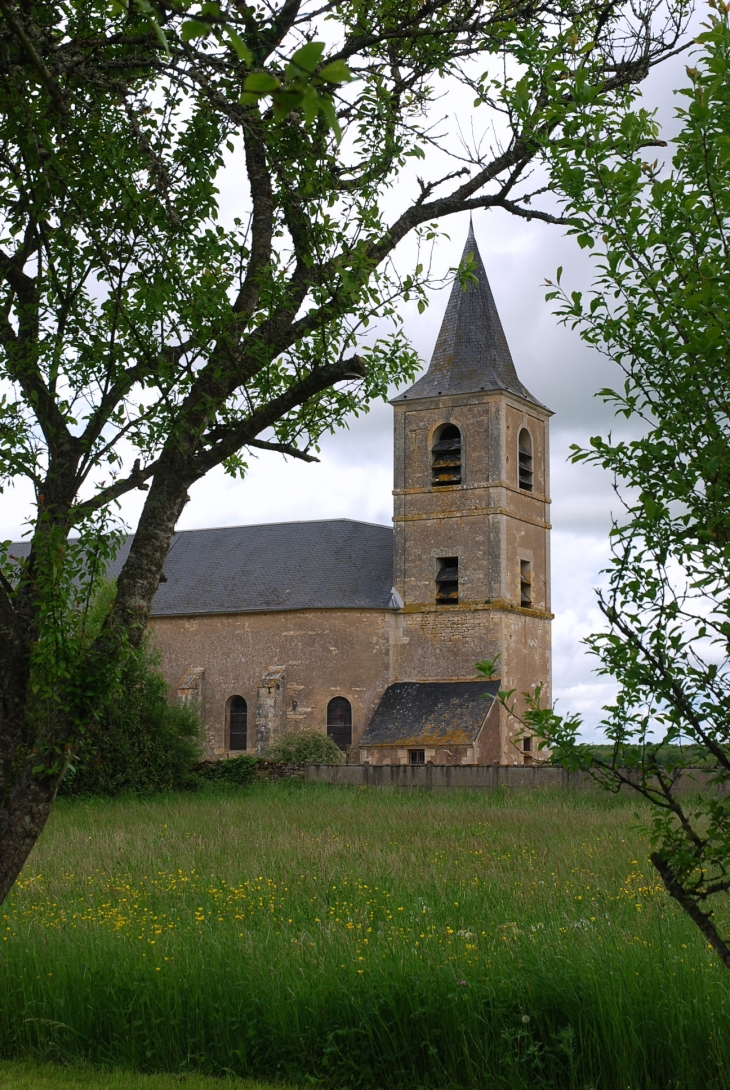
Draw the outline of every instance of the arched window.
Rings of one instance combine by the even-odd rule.
[[[533,467],[532,444],[531,435],[524,427],[519,433],[518,446],[519,482],[519,488],[529,491],[533,491]]]
[[[345,697],[336,697],[329,701],[327,708],[327,733],[341,750],[352,744],[352,711],[350,702]]]
[[[228,748],[232,751],[245,751],[247,747],[247,703],[243,697],[236,695],[229,700],[228,707],[228,729],[229,739]]]
[[[452,424],[445,424],[434,433],[434,442],[432,448],[432,485],[436,487],[461,483],[461,474],[462,442],[460,429]]]

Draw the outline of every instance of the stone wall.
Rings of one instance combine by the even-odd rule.
[[[248,753],[256,752],[257,731],[261,748],[284,730],[311,729],[326,731],[327,702],[335,696],[346,696],[353,708],[353,745],[357,744],[391,678],[391,641],[394,631],[392,610],[316,610],[156,618],[151,623],[154,642],[162,654],[164,675],[172,693],[190,700],[190,677],[195,674],[195,699],[200,707],[206,730],[206,754],[212,758],[228,753],[226,709],[232,695],[245,698],[248,709]],[[184,694],[178,690],[182,681],[187,686]]]
[[[307,782],[379,788],[413,787],[440,790],[457,788],[486,790],[507,789],[582,789],[601,790],[590,776],[553,766],[509,766],[487,765],[459,766],[412,766],[382,765],[336,766],[310,765],[305,768],[305,778]],[[677,788],[681,791],[717,789],[711,786],[711,774],[703,770],[688,770],[681,778]]]

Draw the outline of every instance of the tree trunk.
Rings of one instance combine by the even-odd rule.
[[[145,632],[154,596],[158,588],[164,564],[178,520],[189,498],[186,490],[196,477],[183,473],[180,467],[162,461],[155,475],[139,521],[130,552],[118,579],[117,595],[107,628],[124,629],[132,646],[138,646]]]
[[[714,949],[726,968],[730,969],[730,949],[719,933],[713,919],[712,913],[703,911],[699,904],[683,887],[667,862],[659,853],[655,852],[650,855],[652,863],[660,875],[667,890],[698,927],[709,943]]]
[[[64,773],[32,775],[32,757],[26,766],[7,803],[0,812],[0,905],[4,901],[18,877],[46,823]]]
[[[23,624],[18,612],[29,595],[16,591],[15,602],[0,588],[0,746],[0,905],[12,888],[45,825],[64,775],[66,763],[79,743],[77,724],[86,709],[64,708],[61,694],[61,711],[71,713],[54,727],[51,737],[42,738],[49,768],[60,760],[63,767],[50,773],[42,770],[34,774],[33,768],[44,763],[45,754],[31,753],[16,783],[11,783],[12,770],[26,731],[26,714],[30,677],[29,647],[32,615]],[[91,649],[85,663],[80,667],[102,679],[113,677],[120,652],[119,636],[127,636],[132,646],[138,646],[144,634],[166,556],[177,521],[188,500],[187,487],[194,478],[181,472],[179,465],[161,465],[150,489],[129,556],[119,578],[117,599],[104,631]]]

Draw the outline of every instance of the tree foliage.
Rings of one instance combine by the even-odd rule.
[[[0,557],[0,900],[6,895],[46,820],[61,778],[99,704],[119,681],[125,653],[142,639],[170,540],[191,486],[217,465],[242,476],[252,449],[312,460],[321,436],[413,374],[418,362],[398,323],[398,302],[413,297],[423,309],[430,270],[425,253],[400,272],[394,251],[411,234],[423,248],[436,238],[439,219],[466,210],[498,208],[529,218],[555,219],[526,181],[530,169],[580,116],[622,110],[628,90],[682,42],[685,0],[610,5],[600,0],[427,0],[353,0],[324,6],[304,0],[249,5],[220,0],[74,0],[69,4],[0,2],[0,485],[26,478],[36,493],[28,556]],[[104,627],[92,640],[85,621],[95,569],[119,543],[115,501],[139,488],[147,495]],[[440,137],[434,100],[442,88],[474,102],[474,138],[462,139],[452,122]],[[43,689],[45,714],[31,723],[27,712],[33,684]],[[408,189],[406,168],[420,159],[426,176]],[[238,180],[232,208],[222,204],[223,178]],[[29,740],[33,758],[19,763],[16,757]]]
[[[192,772],[193,765],[200,755],[202,726],[197,710],[190,705],[170,704],[167,698],[167,687],[159,668],[159,656],[144,643],[127,656],[117,692],[101,707],[88,727],[61,785],[60,794],[68,796],[115,796],[125,792],[143,794],[161,791],[195,787],[197,782]]]
[[[679,134],[669,142],[671,160],[663,165],[647,148],[665,146],[653,115],[638,107],[619,118],[585,115],[572,147],[555,158],[554,173],[580,244],[594,249],[598,271],[593,291],[586,296],[553,284],[548,297],[557,302],[559,316],[621,367],[625,385],[600,394],[628,424],[631,436],[595,436],[587,449],[574,448],[573,461],[593,464],[611,472],[624,512],[611,531],[613,557],[599,601],[607,627],[586,641],[600,662],[599,672],[618,681],[618,694],[602,724],[611,747],[606,754],[576,741],[581,721],[575,716],[561,717],[534,698],[524,722],[552,745],[560,763],[589,769],[607,788],[635,790],[651,803],[651,859],[671,896],[685,909],[730,969],[730,934],[715,917],[716,900],[730,890],[730,502],[730,40],[727,9],[721,4],[701,35],[677,113]],[[700,796],[686,793],[685,766],[698,762],[712,771],[711,788]]]

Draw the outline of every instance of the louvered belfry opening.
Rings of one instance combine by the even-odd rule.
[[[526,429],[522,429],[519,434],[518,445],[519,473],[519,487],[527,491],[533,491],[533,467],[532,444],[531,436]]]
[[[522,607],[528,608],[532,606],[533,602],[532,571],[532,564],[528,561],[522,560],[520,563],[520,603]]]
[[[439,569],[436,579],[437,588],[436,599],[437,604],[453,605],[458,604],[459,599],[458,586],[458,557],[439,558]]]
[[[436,431],[435,440],[432,450],[432,485],[436,487],[460,484],[462,475],[461,470],[462,446],[461,433],[458,427],[448,423]]]
[[[327,709],[327,733],[341,750],[346,750],[352,743],[352,711],[350,701],[343,697],[336,697],[329,701]]]
[[[247,747],[247,703],[243,697],[237,695],[232,697],[229,703],[229,751],[245,751]]]

